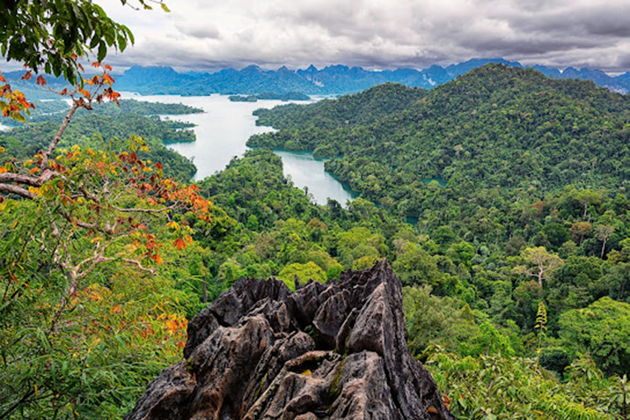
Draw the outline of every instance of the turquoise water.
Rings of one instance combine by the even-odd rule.
[[[180,103],[204,109],[205,113],[162,117],[195,123],[194,129],[197,138],[196,142],[169,144],[168,147],[193,160],[197,168],[196,179],[201,179],[225,168],[226,164],[235,156],[242,156],[247,149],[246,142],[251,135],[271,131],[270,127],[255,126],[256,117],[252,115],[253,111],[260,108],[270,108],[274,106],[287,103],[275,100],[260,100],[255,103],[229,101],[227,96],[218,95],[202,96],[158,95],[146,96],[126,93],[123,97],[153,102]],[[314,201],[319,204],[325,204],[329,197],[344,205],[353,195],[337,180],[324,170],[324,161],[315,159],[309,153],[299,152],[275,151],[282,158],[284,173],[298,188],[306,188]]]
[[[354,197],[352,192],[348,189],[334,177],[324,170],[324,160],[315,159],[311,153],[275,150],[274,153],[281,157],[285,174],[289,176],[296,186],[307,189],[308,193],[311,194],[315,202],[319,204],[326,204],[329,197],[334,199],[343,205]]]

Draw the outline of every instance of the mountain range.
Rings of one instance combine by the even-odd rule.
[[[513,67],[531,67],[552,78],[590,80],[600,86],[622,93],[630,92],[630,72],[614,77],[596,69],[569,67],[563,70],[539,65],[525,66],[515,61],[510,61],[500,58],[479,58],[443,67],[436,64],[424,69],[403,68],[379,71],[341,65],[332,65],[319,69],[312,65],[305,69],[292,70],[284,66],[276,70],[265,70],[253,64],[240,70],[230,68],[211,73],[207,72],[190,72],[180,73],[169,67],[149,67],[133,66],[117,78],[117,89],[133,91],[143,94],[177,94],[202,95],[215,93],[226,94],[258,94],[264,92],[273,92],[284,93],[292,91],[313,95],[333,95],[357,92],[385,82],[394,82],[414,87],[431,88],[452,80],[458,76],[489,63],[497,63]]]

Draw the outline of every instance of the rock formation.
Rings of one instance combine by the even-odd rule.
[[[279,280],[242,279],[190,321],[183,361],[166,369],[152,382],[127,419],[288,419],[313,420],[322,418],[339,419],[453,419],[442,401],[433,378],[409,353],[405,340],[401,284],[385,260],[368,270],[344,273],[339,280],[325,284],[310,282],[293,293]]]

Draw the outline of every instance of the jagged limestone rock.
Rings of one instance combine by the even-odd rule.
[[[241,279],[190,322],[184,354],[185,360],[165,370],[152,382],[127,419],[131,420],[150,419],[297,419],[301,420],[330,419],[453,419],[443,404],[434,381],[420,363],[412,358],[406,347],[401,284],[385,260],[368,270],[343,273],[340,280],[324,284],[311,282],[292,293],[280,280]]]

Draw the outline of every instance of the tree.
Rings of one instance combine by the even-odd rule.
[[[562,314],[560,318],[560,336],[567,348],[572,349],[573,353],[581,352],[590,354],[597,362],[601,368],[609,373],[617,373],[622,374],[627,373],[627,368],[630,364],[630,304],[616,301],[608,297],[603,297],[586,308],[570,310]]]
[[[522,251],[520,256],[524,263],[524,265],[517,266],[513,268],[514,273],[534,277],[536,278],[538,283],[541,288],[543,287],[543,281],[548,279],[551,274],[560,267],[562,266],[563,260],[558,256],[549,252],[543,247],[536,247],[534,248],[527,248]]]
[[[589,206],[599,204],[602,198],[600,191],[595,191],[588,189],[577,192],[575,195],[575,199],[582,205],[583,209],[583,213],[582,215],[583,219],[587,219],[588,215],[588,210]]]
[[[557,249],[562,246],[565,242],[569,240],[569,233],[567,229],[563,224],[555,222],[552,222],[545,224],[542,230],[551,245],[552,245],[553,249]]]
[[[109,49],[125,50],[128,44],[134,41],[133,35],[127,27],[110,19],[100,6],[88,0],[70,0],[55,2],[40,0],[11,0],[0,3],[0,51],[5,58],[10,61],[14,60],[22,63],[29,69],[35,72],[44,71],[55,76],[62,76],[72,84],[76,83],[82,67],[79,60],[84,59],[90,54],[96,53],[95,58],[100,62],[105,58]],[[169,11],[161,0],[135,0],[136,5],[148,9],[152,8],[150,3],[159,4],[165,11]],[[134,1],[121,0],[122,4],[134,7]]]
[[[600,254],[600,258],[603,258],[606,248],[606,244],[608,240],[613,234],[615,231],[615,227],[610,225],[601,224],[596,226],[594,230],[596,238],[602,242],[602,245]]]
[[[474,315],[468,306],[454,297],[440,297],[432,295],[430,286],[405,287],[403,291],[403,307],[410,351],[417,357],[422,355],[428,345],[438,345],[443,346],[450,351],[456,351],[477,333],[478,327],[474,321]]]
[[[318,265],[311,261],[304,264],[299,263],[295,263],[285,266],[278,275],[278,278],[284,281],[284,282],[291,290],[295,290],[296,284],[305,284],[307,281],[312,280],[322,283],[327,282],[326,274]]]
[[[3,385],[0,395],[0,418],[19,414],[27,418],[84,417],[121,417],[134,394],[120,389],[139,391],[148,372],[156,372],[156,363],[150,359],[159,354],[170,360],[183,344],[185,302],[199,300],[176,289],[174,277],[190,278],[205,270],[181,263],[175,271],[171,266],[182,250],[194,243],[187,216],[208,222],[212,205],[199,194],[196,186],[183,185],[164,175],[162,164],[139,158],[149,148],[141,137],[89,147],[74,145],[60,150],[59,144],[75,113],[107,100],[117,102],[119,95],[112,88],[111,68],[98,62],[92,64],[102,72],[86,80],[77,80],[77,70],[90,51],[97,47],[97,58],[103,58],[109,45],[123,50],[131,32],[110,20],[98,5],[82,0],[54,2],[16,0],[2,3],[0,14],[0,50],[7,58],[20,61],[29,69],[23,78],[32,78],[31,72],[47,71],[78,83],[75,88],[65,88],[58,93],[71,97],[71,108],[48,145],[26,161],[3,159],[0,168],[0,341]],[[5,116],[20,119],[22,110],[33,107],[0,76],[0,105]],[[37,85],[47,84],[42,75],[36,81]],[[119,374],[123,381],[111,379]]]
[[[547,311],[546,306],[542,300],[539,303],[537,312],[536,317],[536,322],[534,327],[538,334],[539,339],[538,340],[538,349],[540,350],[542,342],[542,338],[544,337],[545,332],[547,328]]]
[[[438,286],[443,276],[438,269],[436,258],[432,256],[419,245],[414,243],[406,242],[399,252],[396,259],[392,265],[393,268],[399,276],[403,285],[425,285]]]
[[[587,222],[575,222],[569,230],[572,236],[574,241],[579,245],[580,245],[585,236],[591,233],[592,229],[591,223]]]
[[[563,265],[559,269],[555,271],[552,277],[547,283],[546,300],[554,315],[553,321],[563,310],[583,307],[591,303],[608,292],[607,287],[602,283],[601,278],[604,272],[604,262],[600,259],[596,257],[570,256],[565,260]]]
[[[52,138],[47,148],[33,157],[38,166],[30,168],[12,165],[5,165],[0,172],[0,194],[12,194],[32,200],[36,196],[28,188],[39,188],[52,179],[60,175],[61,167],[52,159],[56,149],[77,110],[81,108],[91,110],[94,104],[101,103],[107,99],[117,103],[120,95],[111,88],[114,79],[108,74],[111,68],[95,62],[93,67],[102,68],[103,72],[102,76],[96,75],[89,80],[90,90],[78,87],[70,92],[66,88],[60,93],[70,97],[72,104],[63,121]]]
[[[72,86],[78,83],[83,87],[81,72],[85,69],[80,61],[91,55],[99,62],[105,58],[109,49],[125,50],[128,44],[134,41],[133,35],[127,27],[115,22],[107,16],[101,7],[89,0],[72,0],[52,2],[43,0],[11,0],[0,3],[0,54],[9,61],[18,61],[28,69],[22,78],[27,80],[33,78],[32,73],[42,72],[65,78]],[[5,115],[23,121],[22,111],[27,112],[34,107],[19,90],[14,90],[0,73],[0,109]],[[150,10],[150,3],[160,4],[165,11],[169,11],[162,0],[137,0],[137,5]],[[40,75],[36,81],[38,85],[46,85],[46,79]],[[128,0],[121,0],[121,4],[135,6]]]

